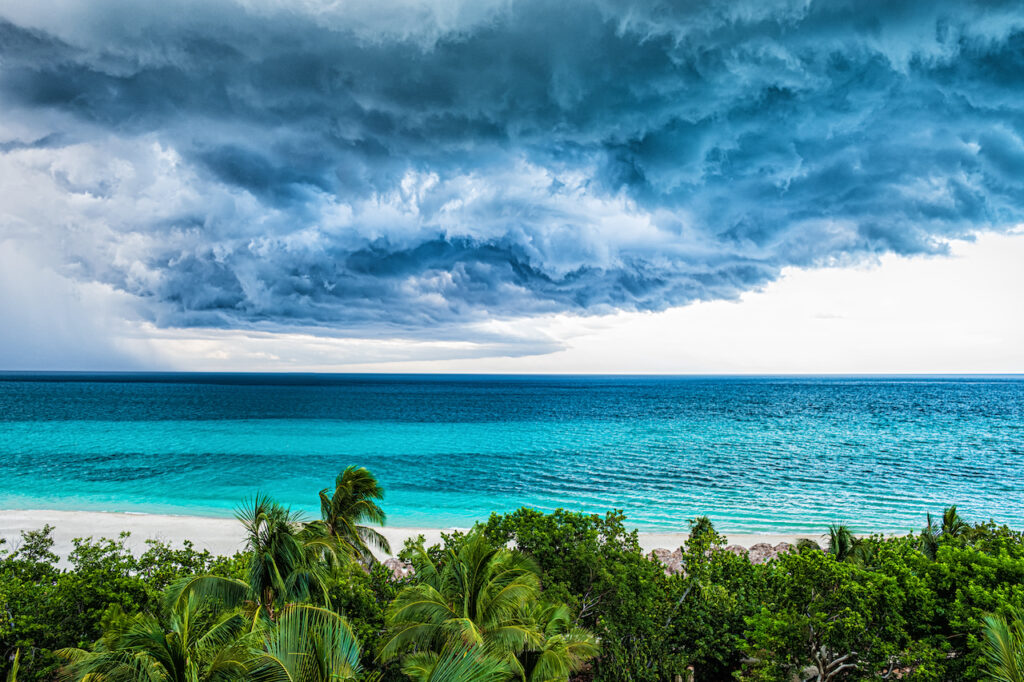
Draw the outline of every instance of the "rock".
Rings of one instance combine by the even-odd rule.
[[[748,555],[752,563],[762,564],[776,558],[781,554],[790,552],[794,550],[794,545],[785,542],[781,542],[773,546],[767,543],[758,543],[753,545],[749,549],[740,545],[730,545],[718,548],[716,551],[728,552],[738,556]],[[683,573],[681,548],[674,551],[658,547],[650,552],[650,556],[665,566],[665,571],[667,575]]]
[[[752,563],[758,564],[762,564],[767,562],[776,556],[776,551],[773,546],[767,543],[757,543],[750,547],[748,554]]]
[[[761,564],[766,563],[782,554],[790,552],[794,550],[794,545],[786,542],[781,542],[773,546],[767,543],[758,543],[752,546],[749,551],[749,555],[752,563]]]
[[[650,556],[656,560],[663,564],[667,564],[672,554],[672,551],[667,549],[661,548],[655,548],[650,552]]]
[[[682,572],[682,552],[680,548],[673,551],[662,548],[657,548],[651,551],[650,556],[662,564],[665,568],[666,575],[678,574]]]
[[[402,579],[411,575],[414,573],[414,569],[410,563],[404,562],[397,558],[391,557],[382,562],[385,567],[389,569],[396,580]]]
[[[784,553],[788,553],[794,551],[795,547],[793,544],[785,542],[781,542],[774,546],[774,549],[777,556]]]

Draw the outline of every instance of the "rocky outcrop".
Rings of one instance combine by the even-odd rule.
[[[792,551],[795,546],[785,542],[781,542],[773,546],[767,543],[758,543],[748,548],[737,545],[730,545],[718,548],[718,551],[728,552],[740,556],[746,554],[750,559],[752,563],[759,564],[767,563],[782,554]],[[683,572],[682,561],[682,550],[678,549],[674,551],[661,548],[651,550],[650,556],[664,565],[666,575],[678,574]]]
[[[782,542],[773,546],[767,543],[758,543],[748,548],[738,545],[730,545],[723,547],[717,547],[716,551],[728,552],[739,556],[748,555],[752,563],[763,564],[776,558],[781,554],[792,551],[795,547],[789,543]],[[682,549],[671,550],[662,548],[652,549],[649,556],[663,565],[666,575],[683,574],[683,556]],[[396,581],[414,575],[414,570],[412,565],[397,558],[391,557],[381,562],[392,574]]]
[[[775,557],[775,551],[773,546],[767,543],[756,543],[749,548],[748,555],[752,563],[759,564],[765,563]]]
[[[659,548],[652,550],[650,556],[664,565],[666,575],[678,574],[682,572],[682,552],[680,548],[674,551]]]
[[[414,572],[413,566],[409,562],[404,562],[397,558],[392,557],[384,560],[382,563],[386,568],[390,570],[394,578],[398,580],[411,576]]]

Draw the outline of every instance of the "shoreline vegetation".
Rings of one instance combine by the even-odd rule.
[[[902,536],[855,536],[843,525],[828,527],[815,539],[791,534],[724,537],[705,516],[692,519],[687,534],[643,534],[627,530],[623,514],[542,513],[528,508],[483,519],[471,529],[420,531],[385,526],[384,492],[368,470],[350,466],[320,493],[320,517],[302,518],[273,500],[259,495],[240,502],[235,520],[100,512],[0,511],[0,672],[9,682],[55,680],[66,682],[184,682],[248,680],[272,682],[459,680],[702,682],[709,680],[998,680],[1024,682],[1024,533],[995,523],[969,524],[952,507],[922,520],[922,530]]]
[[[117,538],[123,531],[131,534],[126,540],[126,546],[136,553],[146,551],[146,540],[154,540],[178,547],[185,540],[190,540],[196,549],[207,550],[216,555],[231,555],[243,548],[245,540],[243,529],[234,518],[155,514],[131,512],[84,511],[38,509],[0,509],[0,537],[6,540],[9,547],[18,542],[22,532],[36,530],[46,525],[53,526],[54,553],[64,559],[73,548],[73,539],[91,536]],[[382,526],[374,528],[388,539],[392,547],[401,548],[406,540],[423,535],[428,544],[438,544],[443,533],[466,532],[468,527],[424,528]],[[727,543],[748,548],[761,543],[776,545],[780,543],[794,544],[802,538],[818,539],[820,534],[778,532],[774,533],[726,533]],[[639,544],[644,551],[679,548],[690,537],[688,532],[654,532],[638,531]],[[389,557],[376,550],[374,555],[381,561]]]

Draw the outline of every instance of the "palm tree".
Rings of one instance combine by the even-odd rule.
[[[540,625],[544,635],[543,645],[535,652],[528,652],[521,656],[527,682],[547,682],[551,680],[566,680],[573,674],[580,671],[587,662],[599,653],[598,638],[587,630],[574,625],[568,606],[560,603],[537,604],[534,614],[534,621]]]
[[[944,510],[942,519],[941,528],[942,535],[952,538],[962,537],[970,530],[970,526],[959,516],[956,505],[952,505]]]
[[[249,508],[241,507],[236,515],[246,529],[248,550],[251,554],[248,579],[250,589],[273,621],[275,607],[283,604],[286,600],[303,601],[318,593],[327,598],[326,575],[318,559],[321,551],[331,551],[323,542],[306,540],[299,535],[299,518],[288,509],[264,496],[256,495]]]
[[[361,524],[368,523],[383,525],[387,517],[375,500],[383,499],[384,491],[370,471],[363,467],[349,466],[337,476],[333,492],[328,487],[320,491],[321,519],[304,525],[310,536],[333,541],[342,551],[354,555],[367,562],[373,561],[372,546],[389,555],[391,550],[387,539],[375,529]]]
[[[921,533],[918,546],[919,550],[929,558],[934,560],[937,554],[941,532],[941,528],[934,521],[929,511],[927,514],[927,524]]]
[[[166,625],[151,615],[138,615],[108,633],[89,651],[78,649],[63,649],[56,653],[70,663],[68,672],[73,679],[107,682],[225,682],[244,679],[253,653],[245,638],[246,622],[235,612],[222,613],[213,602],[191,595],[178,602],[171,612]]]
[[[831,524],[828,529],[827,535],[829,542],[825,553],[835,556],[838,561],[845,561],[849,559],[855,558],[857,546],[859,542],[845,524]]]
[[[91,682],[252,682],[340,682],[356,679],[360,671],[358,642],[344,618],[328,610],[308,605],[286,606],[276,622],[263,622],[250,632],[246,620],[235,611],[219,612],[219,604],[192,594],[177,603],[166,627],[151,615],[136,616],[119,630],[107,634],[89,651],[68,649],[57,652],[71,663],[69,671],[73,679]]]
[[[447,547],[442,565],[437,565],[421,547],[412,557],[417,583],[403,589],[387,609],[386,616],[389,632],[380,654],[383,660],[393,660],[414,649],[418,652],[435,652],[434,656],[442,656],[447,647],[459,645],[470,648],[482,647],[491,655],[508,664],[519,678],[525,673],[516,656],[526,650],[536,650],[544,643],[544,634],[533,621],[530,610],[540,596],[539,570],[531,560],[520,553],[491,546],[479,528],[467,535],[458,550]],[[416,665],[428,669],[428,657],[414,654],[404,659],[407,666]]]
[[[941,523],[935,522],[929,512],[927,516],[927,524],[921,533],[918,546],[921,552],[932,559],[936,558],[940,541],[943,537],[952,539],[964,537],[972,528],[959,516],[956,505],[952,505],[943,511]]]
[[[510,675],[524,682],[550,682],[567,679],[598,653],[598,641],[592,633],[575,625],[565,604],[541,602],[538,569],[530,559],[520,553],[492,546],[478,527],[467,536],[458,548],[447,548],[442,561],[436,564],[421,547],[413,558],[417,583],[402,590],[390,606],[385,618],[390,630],[380,656],[387,661],[403,655],[402,671],[416,680],[440,680],[453,650],[474,658],[475,674],[449,679],[507,679]]]
[[[1011,611],[1009,619],[995,615],[987,616],[984,620],[984,651],[988,664],[991,679],[1000,682],[1024,682],[1024,619],[1015,611]]]
[[[843,524],[832,524],[821,538],[827,538],[827,544],[824,549],[818,542],[807,538],[801,538],[796,541],[796,546],[798,550],[808,549],[822,551],[833,556],[839,561],[851,561],[861,563],[871,562],[872,547],[863,540],[855,537],[847,525]]]
[[[288,605],[281,613],[277,622],[265,627],[262,633],[263,652],[255,657],[250,669],[252,682],[340,682],[344,680],[355,680],[361,671],[359,643],[346,620],[332,611],[311,605]]]
[[[327,599],[327,575],[320,558],[325,553],[334,553],[333,545],[321,539],[304,537],[299,531],[299,518],[287,508],[262,495],[258,495],[238,509],[235,514],[246,530],[246,549],[250,554],[247,581],[208,575],[186,578],[174,585],[167,595],[172,603],[185,598],[191,593],[235,607],[247,601],[257,606],[253,615],[264,615],[272,621],[288,601],[306,601],[318,594]]]

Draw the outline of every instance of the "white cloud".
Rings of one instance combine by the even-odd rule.
[[[1020,93],[1000,74],[1017,64],[1024,14],[1017,5],[996,10],[945,0],[881,9],[872,32],[849,31],[855,7],[790,0],[664,4],[485,0],[388,0],[374,5],[344,0],[179,0],[142,6],[127,0],[11,0],[0,9],[0,232],[3,308],[8,317],[0,365],[137,365],[218,369],[379,369],[551,371],[864,371],[1017,367],[1016,278],[1000,290],[990,278],[1005,265],[989,236],[975,246],[955,241],[1013,226],[1024,217]],[[954,243],[957,259],[904,261],[894,257],[944,253]]]
[[[888,255],[872,266],[809,270],[791,269],[762,291],[745,294],[739,302],[707,302],[657,313],[624,313],[599,317],[552,316],[488,322],[476,327],[471,335],[508,339],[507,345],[455,341],[420,341],[397,338],[372,339],[326,338],[303,334],[248,333],[240,331],[143,328],[138,339],[122,338],[118,344],[142,354],[153,351],[163,367],[185,370],[578,373],[779,373],[1024,372],[1024,306],[1018,297],[1024,286],[1024,236],[984,234],[974,242],[955,242],[952,257],[904,258]],[[536,354],[502,357],[503,350],[522,352],[528,341],[541,344]],[[544,354],[544,343],[565,349]]]

